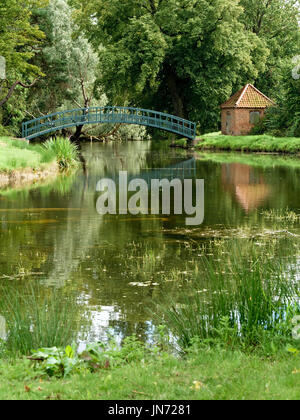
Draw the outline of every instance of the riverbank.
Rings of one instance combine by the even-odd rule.
[[[7,137],[0,137],[0,188],[18,188],[25,187],[34,183],[54,178],[58,175],[60,168],[66,168],[74,163],[77,157],[75,147],[66,139],[54,141],[50,140],[44,145],[31,145],[24,139],[15,139]]]
[[[254,152],[289,154],[293,154],[297,155],[300,154],[300,138],[292,137],[285,137],[283,138],[273,137],[269,135],[259,135],[237,136],[222,135],[221,133],[209,133],[197,138],[198,142],[195,146],[195,150],[227,151]],[[180,147],[186,147],[186,139],[181,139],[174,142],[175,146]]]
[[[166,354],[145,360],[138,360],[116,367],[108,367],[100,369],[93,373],[85,372],[70,376],[64,379],[50,378],[44,375],[37,369],[32,368],[32,362],[26,359],[10,361],[0,360],[0,400],[56,400],[60,399],[73,400],[95,399],[100,400],[201,400],[240,400],[244,399],[257,400],[270,400],[274,399],[291,400],[300,398],[300,380],[299,357],[287,352],[274,358],[260,357],[254,354],[246,354],[241,352],[219,348],[212,349],[208,347],[198,352],[181,359]]]

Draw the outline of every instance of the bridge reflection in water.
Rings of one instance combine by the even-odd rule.
[[[165,168],[160,168],[142,169],[139,174],[132,175],[128,175],[128,182],[134,179],[142,179],[147,182],[149,189],[151,186],[151,181],[154,179],[166,179],[171,180],[176,178],[181,180],[195,178],[196,176],[196,158],[192,158],[187,160],[181,161],[170,166]],[[118,176],[115,175],[113,178],[116,183],[118,183]]]

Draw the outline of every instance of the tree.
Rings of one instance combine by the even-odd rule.
[[[77,21],[97,50],[102,43],[106,47],[99,52],[99,60],[103,73],[102,81],[110,101],[117,104],[128,104],[155,107],[163,111],[171,111],[177,115],[197,120],[203,129],[216,128],[219,117],[219,106],[234,90],[246,82],[254,80],[264,68],[268,50],[255,33],[246,30],[240,20],[243,10],[239,5],[237,0],[130,0],[126,1],[112,0],[73,0],[72,4],[77,8]]]
[[[39,25],[46,35],[46,40],[40,53],[35,59],[37,65],[42,68],[46,76],[36,89],[33,90],[29,102],[31,105],[31,112],[36,115],[54,112],[62,108],[65,109],[79,107],[86,107],[90,106],[95,96],[100,101],[102,93],[95,85],[96,75],[99,70],[98,57],[85,37],[81,36],[74,36],[74,23],[72,17],[72,9],[66,0],[51,0],[49,5],[45,8],[36,11],[35,18]]]
[[[280,88],[277,92],[275,98],[276,98],[277,106],[272,108],[268,111],[264,125],[265,129],[273,134],[281,136],[287,136],[300,137],[300,81],[299,74],[294,72],[296,61],[289,61],[282,71],[282,77],[280,83]]]
[[[266,64],[265,71],[260,72],[256,80],[257,87],[270,96],[276,95],[282,81],[282,74],[286,74],[285,68],[294,55],[299,54],[300,46],[300,36],[299,25],[300,17],[298,0],[241,0],[241,4],[244,9],[242,20],[247,30],[251,31],[257,35],[269,50],[269,55]]]
[[[37,78],[42,75],[40,68],[30,63],[39,47],[39,45],[44,36],[42,32],[37,26],[32,24],[31,18],[33,9],[46,3],[44,0],[28,0],[21,2],[17,0],[1,0],[0,9],[0,55],[4,57],[6,62],[6,73],[7,77],[0,82],[0,107],[6,104],[11,97],[18,86],[28,89],[34,85]]]

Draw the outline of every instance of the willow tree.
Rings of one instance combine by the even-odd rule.
[[[89,107],[96,95],[98,101],[101,96],[102,92],[95,86],[96,76],[99,70],[98,60],[98,56],[93,50],[87,39],[83,36],[75,36],[74,33],[75,26],[72,15],[73,11],[66,0],[50,0],[49,5],[36,11],[35,18],[46,37],[43,47],[35,59],[35,63],[44,71],[45,77],[39,85],[33,90],[28,102],[29,108],[34,115],[47,114],[62,109]]]
[[[99,45],[104,45],[105,49],[100,51],[99,58],[103,74],[102,81],[111,102],[155,107],[161,110],[171,111],[180,116],[198,120],[204,128],[215,128],[219,117],[219,104],[245,82],[254,80],[263,68],[269,51],[254,32],[246,30],[241,20],[243,10],[237,0],[132,0],[125,1],[112,0],[72,0],[72,4],[77,8],[77,21],[97,50]]]

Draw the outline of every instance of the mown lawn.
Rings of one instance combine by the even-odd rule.
[[[46,150],[40,145],[29,145],[26,141],[16,140],[6,137],[0,137],[0,171],[8,171],[29,168],[34,169],[38,169],[42,168],[46,164],[53,162],[56,158],[55,154]]]
[[[283,138],[274,137],[267,135],[232,136],[224,135],[220,133],[210,133],[200,137],[204,140],[196,146],[199,149],[222,150],[254,152],[268,152],[293,153],[300,153],[300,138],[287,137]]]
[[[64,379],[46,378],[39,375],[38,371],[33,370],[28,360],[20,360],[9,363],[4,361],[0,362],[0,400],[41,399],[62,399],[85,400],[89,399],[112,400],[118,399],[123,400],[159,400],[163,399],[172,400],[193,400],[210,399],[214,400],[251,399],[276,399],[291,400],[300,398],[300,357],[291,355],[282,355],[274,360],[240,352],[214,349],[215,350],[204,350],[197,355],[185,359],[178,360],[171,356],[167,356],[144,362],[138,361],[115,368],[102,369],[94,373],[78,374]]]

